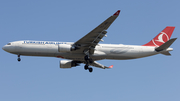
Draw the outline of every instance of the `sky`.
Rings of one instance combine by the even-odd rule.
[[[177,39],[171,46],[174,50],[171,52],[172,56],[166,56],[161,54],[144,58],[129,60],[102,60],[98,62],[107,66],[114,65],[113,69],[102,69],[93,67],[94,71],[90,73],[84,70],[84,65],[82,65],[68,69],[59,69],[59,61],[64,59],[49,57],[21,56],[21,62],[17,62],[17,55],[8,53],[1,49],[0,50],[0,101],[63,101],[143,101],[180,101],[180,63],[179,58],[180,54],[179,39]],[[55,41],[75,42],[88,33],[118,10],[121,10],[120,14],[107,31],[107,37],[103,38],[104,42],[103,43],[136,45],[142,45],[148,42],[153,38],[167,26],[174,26],[176,27],[172,35],[172,38],[180,38],[180,5],[180,0],[98,0],[91,0],[87,1],[83,0],[0,0],[0,47],[2,47],[9,42],[21,40]]]

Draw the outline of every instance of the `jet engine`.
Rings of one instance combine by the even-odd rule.
[[[60,68],[71,68],[77,66],[79,66],[79,63],[71,60],[61,60],[60,63]]]
[[[59,44],[58,49],[59,52],[70,52],[76,49],[74,46],[67,44]]]

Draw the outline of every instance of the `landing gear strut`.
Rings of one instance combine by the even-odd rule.
[[[93,63],[93,61],[87,54],[84,58],[84,59],[86,62],[86,64],[91,63],[89,64]]]
[[[89,62],[90,64],[94,62],[93,61],[87,54],[84,58],[84,59],[86,63],[86,66],[85,64],[84,69],[87,70],[88,68],[89,72],[91,72],[93,71],[93,68],[89,67]]]
[[[21,61],[20,54],[18,54],[18,59],[16,59],[20,62]]]
[[[84,67],[85,70],[89,70],[89,72],[92,72],[93,70],[93,68],[89,67],[89,64],[91,64],[95,61],[91,60],[93,59],[89,57],[90,51],[89,53],[89,48],[88,50],[84,50],[84,54],[85,54],[84,58],[86,65]]]

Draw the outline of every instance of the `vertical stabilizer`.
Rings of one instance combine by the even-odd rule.
[[[146,44],[142,45],[145,46],[150,46],[159,47],[160,46],[169,40],[175,28],[176,27],[168,26],[164,29],[164,30],[159,33],[156,37]]]

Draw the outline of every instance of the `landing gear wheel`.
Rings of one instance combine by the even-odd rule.
[[[93,70],[93,68],[89,68],[89,72],[92,72]]]
[[[86,66],[85,64],[84,69],[87,70],[88,68],[89,72],[92,72],[93,70],[94,69],[90,68],[88,64],[90,63],[91,65],[94,61],[88,56],[90,55],[85,55],[84,58]]]
[[[20,58],[17,59],[20,63],[21,59]]]
[[[85,70],[89,69],[88,65],[85,65],[84,68]]]
[[[18,59],[16,59],[20,62],[21,61],[20,56],[20,54],[18,54]]]

